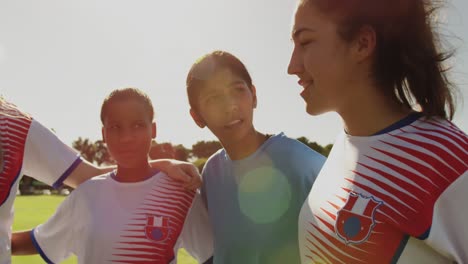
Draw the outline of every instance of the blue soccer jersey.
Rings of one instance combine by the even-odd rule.
[[[297,237],[297,226],[300,209],[325,159],[324,157],[298,141],[287,137],[282,133],[271,137],[250,156],[241,160],[231,160],[224,149],[216,153],[207,161],[203,173],[203,193],[213,228],[214,238],[214,263],[241,263],[245,264],[268,263],[299,263],[299,251]]]

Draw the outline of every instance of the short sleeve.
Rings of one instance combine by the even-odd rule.
[[[41,256],[47,263],[59,263],[70,256],[72,252],[75,252],[75,241],[79,241],[80,239],[76,233],[76,226],[81,218],[76,216],[80,215],[82,216],[84,212],[80,212],[80,207],[77,202],[77,191],[75,191],[61,203],[55,214],[44,223],[32,230],[31,234],[34,245]]]
[[[468,230],[466,226],[468,222],[468,210],[466,210],[466,204],[468,200],[468,170],[463,174],[444,191],[435,204],[432,225],[428,236],[425,242],[433,248],[447,257],[459,263],[468,263],[468,253],[467,249],[468,241]]]
[[[179,248],[185,248],[187,252],[195,258],[199,263],[203,263],[213,256],[213,237],[211,224],[209,220],[207,209],[199,192],[197,192],[194,199],[192,206],[190,209],[180,236],[175,249],[176,253]]]
[[[63,182],[81,162],[81,159],[76,151],[62,142],[53,132],[43,126],[38,122],[33,120],[30,127],[26,141],[23,163],[23,169],[25,174],[38,180],[57,188],[61,186]]]

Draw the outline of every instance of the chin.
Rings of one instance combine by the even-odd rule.
[[[316,105],[318,104],[313,104],[307,103],[306,107],[306,111],[309,115],[313,116],[317,116],[325,113],[330,112],[330,109],[328,109],[322,106]]]

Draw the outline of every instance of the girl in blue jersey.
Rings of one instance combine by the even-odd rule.
[[[443,51],[440,37],[435,29],[436,1],[426,0],[301,0],[297,6],[292,34],[294,45],[288,72],[299,77],[299,83],[303,88],[301,95],[306,103],[306,110],[311,116],[333,111],[343,118],[344,131],[340,134],[301,211],[299,222],[299,239],[302,263],[468,263],[468,228],[468,213],[463,209],[468,198],[468,136],[450,121],[454,114],[453,87],[449,80],[445,63],[451,54]]]
[[[205,199],[205,204],[213,228],[214,242],[214,263],[241,263],[245,264],[278,263],[299,263],[299,250],[297,240],[297,226],[299,211],[324,161],[324,157],[298,141],[287,137],[282,133],[267,135],[256,130],[253,123],[253,116],[257,101],[256,89],[244,64],[232,54],[222,51],[215,51],[204,56],[193,65],[187,77],[187,91],[191,108],[190,112],[197,125],[202,128],[207,127],[220,141],[223,148],[211,156],[206,163],[202,173],[203,178],[202,193]]]

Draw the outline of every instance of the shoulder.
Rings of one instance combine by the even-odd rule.
[[[267,147],[267,151],[280,155],[284,158],[294,159],[298,159],[302,161],[315,160],[324,161],[325,157],[308,146],[297,140],[289,137],[283,133],[279,133],[281,134],[276,135],[273,142]]]
[[[275,136],[274,141],[270,145],[265,148],[265,153],[276,165],[279,168],[286,171],[290,171],[292,176],[293,175],[297,174],[308,177],[312,175],[317,175],[325,162],[326,158],[322,155],[299,141],[288,137],[282,133]]]
[[[182,188],[183,184],[183,183],[173,179],[170,177],[165,173],[161,171],[160,171],[153,175],[152,182],[155,184],[159,186],[171,186],[178,187]]]
[[[109,181],[111,177],[111,173],[106,173],[89,179],[79,185],[73,192],[73,193],[80,194],[90,192],[94,192],[104,184]]]
[[[31,124],[33,120],[29,115],[25,113],[20,110],[14,105],[4,100],[0,96],[0,127],[2,131],[2,140],[8,140],[17,142],[20,139],[24,141],[26,137],[29,132]]]
[[[206,161],[204,168],[215,166],[221,163],[225,160],[226,160],[226,153],[224,149],[225,148],[222,148],[220,149],[209,157]]]
[[[465,132],[464,132],[453,123],[451,121],[441,118],[434,117],[432,118],[428,118],[422,117],[413,123],[407,126],[417,130],[425,131],[435,133],[444,133],[460,135],[466,136]]]
[[[422,118],[403,128],[398,132],[392,135],[398,140],[403,140],[409,144],[420,146],[426,145],[433,146],[442,147],[445,149],[461,149],[466,154],[468,147],[468,138],[465,132],[464,132],[451,122],[447,120],[439,118]]]
[[[22,111],[15,105],[7,101],[0,97],[0,117],[3,118],[8,118],[11,120],[22,120],[20,119],[31,121],[32,119],[30,115]]]
[[[211,162],[215,162],[218,161],[224,157],[226,153],[224,148],[222,148],[220,149],[213,154],[207,159],[207,163]]]
[[[173,179],[163,172],[157,172],[153,177],[151,184],[155,185],[155,188],[161,188],[169,191],[174,193],[175,194],[190,194],[190,195],[194,194],[194,192],[190,190],[185,189],[182,182]]]
[[[92,178],[82,183],[75,189],[71,193],[63,202],[63,207],[71,209],[74,211],[78,211],[83,212],[83,210],[87,210],[85,205],[96,202],[92,199],[95,199],[97,195],[101,194],[103,191],[102,186],[109,185],[108,181],[110,177],[110,173],[106,174],[100,175]]]
[[[191,205],[195,196],[195,191],[189,190],[183,187],[183,183],[175,180],[171,178],[163,172],[159,172],[154,175],[150,183],[152,186],[151,191],[149,192],[152,196],[161,198],[171,202],[171,207],[173,202],[179,203],[179,206],[183,206],[184,208],[188,209]]]

